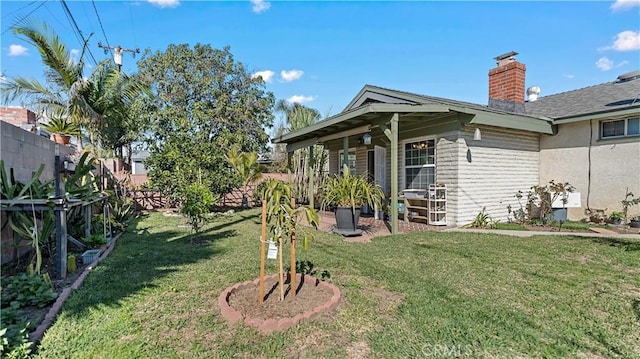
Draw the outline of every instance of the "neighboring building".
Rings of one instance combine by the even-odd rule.
[[[33,111],[20,107],[0,107],[0,120],[21,128],[26,131],[34,133],[43,137],[50,138],[50,133],[37,124],[37,115]]]
[[[448,191],[447,221],[449,225],[467,224],[484,207],[493,218],[506,221],[509,207],[520,208],[514,194],[537,184],[545,185],[551,179],[571,183],[580,194],[582,208],[570,210],[570,219],[583,218],[586,207],[619,211],[626,187],[640,195],[640,138],[637,125],[640,114],[640,77],[632,74],[610,83],[533,100],[539,89],[530,87],[531,100],[524,102],[526,66],[514,60],[515,52],[497,56],[497,67],[489,71],[489,106],[404,92],[366,85],[341,113],[320,122],[277,138],[275,143],[286,143],[288,151],[320,143],[330,150],[330,173],[337,173],[345,160],[358,173],[369,172],[394,201],[399,192],[408,189],[426,189],[429,184],[445,183]]]
[[[149,151],[143,150],[141,151],[133,151],[131,158],[132,165],[131,168],[131,174],[136,175],[146,175],[147,171],[145,167],[144,162],[150,155]]]

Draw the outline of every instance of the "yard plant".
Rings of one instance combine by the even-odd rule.
[[[206,216],[209,212],[214,203],[214,197],[210,190],[205,185],[195,183],[189,186],[184,191],[184,201],[180,212],[187,216],[190,225],[193,231],[197,234],[200,230],[206,220]]]
[[[353,212],[358,207],[367,204],[372,207],[376,206],[381,208],[381,202],[384,197],[384,193],[381,188],[377,183],[371,181],[366,174],[357,175],[351,173],[346,165],[342,175],[338,174],[329,177],[326,181],[323,187],[323,204],[341,207],[351,207]]]
[[[229,327],[216,308],[218,295],[231,284],[253,279],[259,266],[256,243],[260,227],[259,209],[253,209],[226,216],[202,227],[200,243],[190,243],[189,235],[176,228],[181,219],[154,213],[134,220],[106,260],[93,270],[79,289],[73,292],[39,346],[36,357],[107,358],[263,357],[267,358],[306,357],[329,358],[352,358],[359,355],[382,358],[423,358],[435,348],[460,348],[471,357],[501,358],[580,357],[630,358],[638,356],[640,324],[639,272],[640,241],[628,239],[580,238],[555,235],[524,238],[472,233],[431,232],[376,238],[369,244],[343,242],[335,235],[319,232],[311,250],[300,255],[299,261],[310,261],[331,271],[331,281],[340,288],[344,301],[332,315],[292,327],[286,331],[265,336],[244,325]],[[276,270],[277,263],[267,262],[268,270]]]

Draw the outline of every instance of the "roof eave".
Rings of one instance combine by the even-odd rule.
[[[577,122],[582,121],[593,120],[597,120],[618,117],[625,117],[629,116],[640,115],[640,104],[635,106],[630,107],[626,107],[623,109],[616,109],[604,111],[590,113],[573,116],[569,116],[557,118],[554,119],[554,124],[561,124]]]
[[[412,113],[442,113],[450,111],[449,106],[443,105],[421,105],[399,104],[371,103],[330,117],[322,121],[292,132],[286,134],[272,140],[273,143],[287,143],[293,139],[303,136],[327,127],[333,126],[357,117],[368,114],[403,113],[403,114]]]

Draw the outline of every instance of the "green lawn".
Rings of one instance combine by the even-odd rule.
[[[640,241],[609,240],[555,236],[516,238],[495,235],[427,232],[377,238],[371,243],[347,243],[333,235],[320,233],[307,252],[300,252],[299,260],[312,260],[320,271],[327,269],[342,292],[343,300],[336,312],[277,334],[261,335],[246,326],[229,327],[221,317],[215,301],[222,290],[237,282],[257,278],[259,266],[259,212],[254,210],[217,218],[203,230],[206,241],[189,241],[188,229],[177,227],[185,220],[154,213],[133,223],[108,258],[91,273],[80,289],[72,294],[53,327],[47,331],[37,354],[44,358],[268,358],[299,357],[316,358],[364,358],[476,357],[497,358],[564,357],[589,358],[628,358],[640,356]],[[275,274],[275,262],[269,261],[269,271]]]

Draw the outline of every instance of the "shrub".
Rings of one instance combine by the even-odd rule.
[[[209,212],[210,208],[215,202],[214,197],[210,190],[205,186],[201,184],[192,184],[185,189],[184,194],[184,201],[181,209],[181,213],[185,214],[188,218],[193,231],[198,233],[206,219],[205,215]]]
[[[85,244],[89,247],[92,248],[98,248],[108,243],[108,240],[101,234],[99,234],[95,233],[84,239]]]
[[[496,227],[497,221],[494,221],[492,217],[485,212],[486,208],[484,206],[482,209],[476,216],[472,222],[462,227],[465,228],[481,228],[492,229]]]

